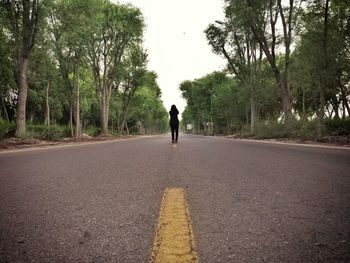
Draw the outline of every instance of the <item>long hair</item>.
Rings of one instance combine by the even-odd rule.
[[[171,108],[170,112],[174,112],[178,111],[175,105],[172,105]]]

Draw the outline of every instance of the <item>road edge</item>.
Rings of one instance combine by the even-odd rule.
[[[137,136],[130,138],[116,138],[99,141],[85,141],[69,142],[65,142],[53,145],[51,144],[34,145],[28,146],[24,148],[4,149],[0,149],[0,155],[2,154],[11,153],[24,152],[35,151],[52,149],[65,148],[83,146],[99,144],[119,142],[144,139],[151,138],[161,135],[145,135],[141,136]]]
[[[300,146],[307,147],[322,148],[337,149],[350,150],[350,146],[346,146],[328,145],[314,143],[310,144],[306,143],[290,142],[272,141],[266,140],[252,139],[234,138],[230,138],[219,136],[205,136],[207,137],[215,139],[222,139],[236,141],[249,142],[256,143],[275,144],[281,145]]]

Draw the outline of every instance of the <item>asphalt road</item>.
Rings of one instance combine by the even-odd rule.
[[[169,135],[133,140],[117,141],[87,145],[10,153],[0,153],[0,262],[148,262],[151,254],[162,195],[166,187],[183,187],[186,191],[198,255],[201,262],[350,262],[350,150],[262,143],[196,136],[180,136],[180,142],[176,145],[171,144]]]

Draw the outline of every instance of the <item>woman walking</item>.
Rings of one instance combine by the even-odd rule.
[[[170,123],[172,139],[172,143],[177,143],[178,141],[178,137],[179,123],[178,116],[179,112],[174,104],[173,106],[172,104],[171,109],[169,112],[170,116]],[[174,131],[176,136],[174,141],[174,138]]]

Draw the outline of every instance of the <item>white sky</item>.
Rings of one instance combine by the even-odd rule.
[[[181,97],[181,93],[178,88],[180,83],[185,80],[192,80],[203,76],[213,71],[223,69],[226,63],[222,58],[212,53],[211,48],[207,43],[204,31],[208,25],[216,20],[224,20],[223,7],[223,0],[119,0],[120,3],[129,3],[140,8],[145,18],[146,27],[144,39],[149,61],[148,66],[149,70],[155,71],[158,75],[158,83],[162,91],[162,97],[165,107],[169,111],[172,104],[176,105],[180,112],[180,118],[187,102]]]

